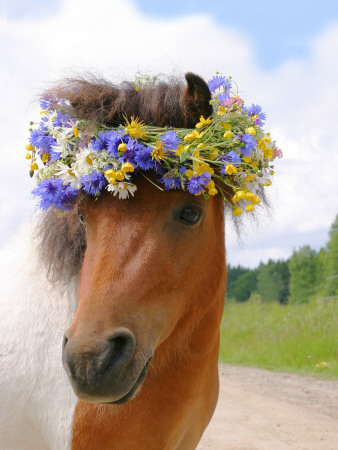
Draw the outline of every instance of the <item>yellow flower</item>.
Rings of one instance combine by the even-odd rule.
[[[267,147],[267,145],[271,140],[271,138],[267,136],[263,138],[259,141],[258,142],[257,147],[258,145],[258,148],[264,152],[264,151]]]
[[[86,161],[88,165],[92,165],[93,163],[93,154],[88,154],[86,157]]]
[[[202,127],[211,123],[213,121],[210,118],[206,119],[201,114],[200,121],[196,126],[197,129],[198,127],[198,129]]]
[[[33,162],[30,166],[31,170],[34,170],[32,171],[37,170],[38,170],[39,167],[38,166],[36,162]]]
[[[254,209],[254,205],[253,204],[250,204],[246,205],[246,211],[249,212],[253,210]]]
[[[186,176],[187,176],[189,180],[194,176],[195,172],[197,176],[198,175],[197,173],[190,169],[189,168],[186,172]]]
[[[116,175],[116,179],[119,181],[123,181],[125,176],[123,172],[121,171],[117,171],[115,177]]]
[[[104,173],[109,182],[109,183],[114,184],[116,183],[116,173],[113,169],[109,169],[104,172]]]
[[[127,148],[125,143],[121,143],[120,145],[119,143],[118,150],[118,151],[123,152],[125,152]]]
[[[221,116],[228,112],[229,110],[229,108],[225,107],[224,108],[221,104],[218,108],[217,115]]]
[[[27,150],[29,151],[33,151],[34,149],[34,147],[29,143],[26,147]]]
[[[256,129],[254,127],[250,127],[245,130],[245,131],[253,136],[257,135],[256,134]]]
[[[253,204],[257,204],[260,203],[261,199],[257,196],[255,195],[253,199],[251,200]]]
[[[76,137],[78,137],[78,131],[77,127],[73,127],[73,135]]]
[[[231,130],[232,126],[230,123],[226,122],[222,121],[224,122],[220,122],[222,123],[220,124],[223,129],[227,130]]]
[[[224,138],[229,139],[233,137],[234,135],[232,131],[228,131],[224,133]]]
[[[241,191],[241,190],[236,192],[232,199],[233,203],[235,203],[242,199],[245,199],[247,194],[245,191]]]
[[[193,131],[185,136],[184,139],[189,142],[193,142],[196,139],[198,139],[202,137],[202,133],[200,133],[196,130],[193,130]]]
[[[204,171],[205,172],[212,174],[214,173],[214,171],[210,166],[208,163],[205,163],[201,164],[197,162],[195,164],[195,170],[200,177]]]
[[[252,161],[252,158],[249,156],[245,156],[244,158],[244,162],[248,164]]]
[[[127,119],[126,121],[125,134],[129,134],[132,138],[136,139],[143,138],[148,134],[148,132],[145,125],[143,121],[142,122],[139,118],[135,118],[132,115],[130,123]]]
[[[215,186],[215,184],[213,180],[211,180],[208,184],[208,194],[211,196],[217,195],[218,191]]]
[[[273,156],[273,148],[265,148],[267,149],[263,150],[265,158],[271,159]]]
[[[228,175],[230,175],[234,174],[238,172],[238,170],[234,165],[230,164],[227,165],[225,170]]]
[[[43,153],[42,158],[41,157],[42,162],[47,162],[49,159],[49,154],[47,153]]]
[[[247,175],[245,179],[246,182],[248,182],[252,181],[255,177],[257,175],[253,174],[250,174],[252,175]]]
[[[175,153],[178,155],[176,156],[180,156],[185,150],[185,147],[184,149],[180,143],[179,145],[175,151]]]
[[[239,207],[234,207],[232,213],[233,216],[237,216],[242,214],[242,209]]]
[[[165,142],[157,141],[154,148],[151,153],[152,157],[152,159],[154,159],[159,162],[167,157],[167,153],[163,148],[165,144],[163,143]]]
[[[126,173],[129,172],[134,172],[134,167],[131,163],[127,162],[123,164],[121,168],[121,171]]]
[[[31,159],[31,154],[29,153],[27,153],[25,157],[27,159]]]

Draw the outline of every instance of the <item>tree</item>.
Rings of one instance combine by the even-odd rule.
[[[229,265],[228,268],[227,287],[227,291],[226,295],[228,299],[234,299],[239,302],[242,302],[248,300],[252,292],[254,292],[256,288],[257,269],[252,270],[245,268],[241,266],[233,267]]]
[[[284,298],[285,283],[283,280],[282,274],[280,272],[278,264],[271,260],[270,259],[266,265],[262,263],[259,265],[257,279],[257,290],[263,302],[268,302],[277,301],[282,302],[281,300],[282,298],[284,303],[288,301]]]
[[[290,303],[306,303],[315,292],[318,284],[317,277],[317,264],[318,260],[316,257],[316,252],[307,245],[302,247],[297,251],[294,250],[289,263],[290,277]]]
[[[338,296],[338,215],[337,215],[331,227],[330,232],[330,239],[327,245],[326,261],[325,268],[325,295],[330,296]]]

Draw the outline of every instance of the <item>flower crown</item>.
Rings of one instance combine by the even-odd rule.
[[[27,146],[26,158],[30,160],[30,174],[35,176],[38,185],[33,194],[40,197],[40,207],[45,210],[53,207],[59,211],[67,211],[71,209],[79,192],[83,191],[97,198],[104,189],[121,199],[132,197],[137,189],[135,182],[136,174],[140,173],[161,190],[182,189],[194,195],[202,195],[206,198],[220,193],[229,204],[224,190],[227,185],[233,190],[232,205],[233,215],[241,215],[243,206],[249,213],[260,200],[258,193],[263,186],[269,186],[274,172],[272,163],[276,157],[282,157],[282,153],[268,134],[262,129],[266,116],[259,105],[244,106],[244,101],[232,92],[233,80],[216,74],[208,84],[212,97],[213,113],[211,117],[201,117],[194,129],[170,128],[159,128],[146,125],[136,117],[126,118],[125,123],[115,130],[101,125],[89,134],[87,121],[73,119],[66,111],[70,104],[61,99],[55,100],[46,99],[41,101],[41,121],[35,129],[30,129],[30,142]],[[150,180],[147,175],[149,171],[156,172],[156,181]],[[38,154],[40,162],[40,169],[37,160]]]

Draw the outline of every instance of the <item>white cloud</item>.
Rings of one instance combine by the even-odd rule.
[[[285,158],[277,163],[275,186],[270,189],[274,206],[273,219],[253,229],[249,225],[246,240],[254,242],[257,234],[264,232],[264,239],[275,240],[276,244],[261,252],[262,259],[290,253],[291,247],[282,237],[291,232],[301,235],[310,232],[323,233],[323,229],[328,228],[338,210],[338,193],[334,186],[337,176],[338,154],[335,141],[336,103],[338,96],[338,25],[327,30],[310,43],[310,56],[303,60],[293,60],[272,71],[264,71],[258,68],[253,58],[253,45],[248,38],[235,29],[223,28],[207,15],[184,16],[177,19],[159,20],[145,16],[128,0],[106,0],[67,0],[56,14],[45,19],[1,21],[1,47],[6,52],[0,63],[1,107],[2,176],[0,177],[1,213],[2,220],[0,232],[2,242],[7,238],[10,228],[27,216],[34,207],[29,195],[32,185],[27,174],[27,164],[23,158],[27,135],[27,122],[38,115],[38,108],[30,102],[49,83],[74,72],[90,70],[118,80],[132,76],[138,70],[155,73],[165,73],[193,71],[209,78],[216,70],[233,76],[240,86],[240,92],[247,101],[262,104],[268,114],[267,127],[283,149]],[[229,253],[236,254],[236,238],[233,233],[228,239]],[[247,250],[259,254],[256,247]],[[283,248],[277,243],[283,239]]]

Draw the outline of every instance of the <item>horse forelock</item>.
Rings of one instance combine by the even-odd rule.
[[[209,115],[213,112],[208,99],[201,103],[201,95],[208,97],[204,81],[189,72],[186,76],[188,86],[175,76],[139,89],[134,82],[124,82],[118,85],[109,82],[101,78],[93,77],[67,79],[44,93],[43,97],[66,100],[69,105],[69,113],[76,119],[83,119],[88,120],[88,128],[94,127],[98,124],[105,124],[112,127],[116,127],[124,123],[126,117],[136,116],[148,125],[178,127],[193,127],[200,114]],[[39,239],[39,250],[40,256],[47,269],[50,281],[67,283],[80,272],[86,246],[85,231],[78,219],[78,210],[86,201],[86,195],[79,195],[72,211],[62,216],[57,215],[54,211],[47,211],[42,214],[36,233]],[[192,86],[199,88],[201,84],[202,92],[197,101],[190,91]]]

